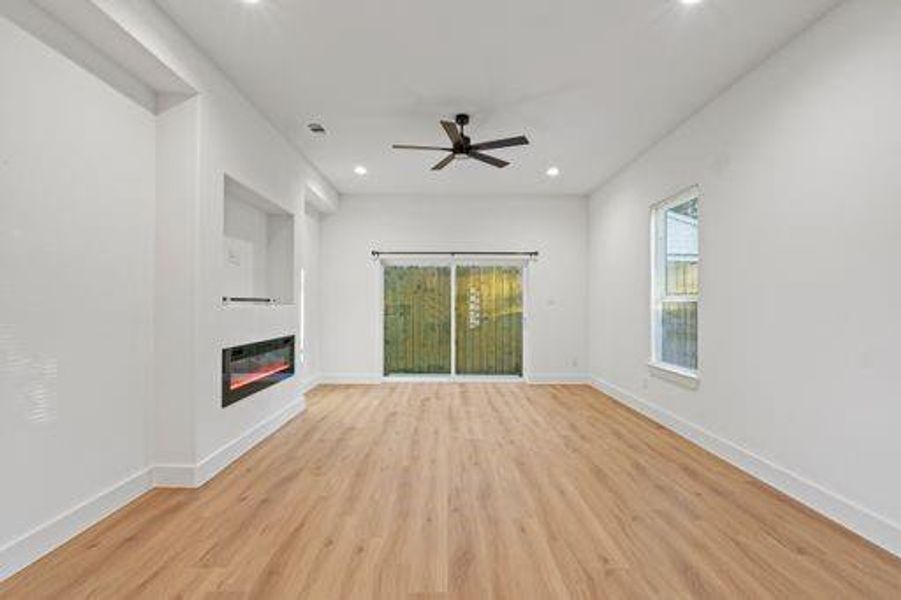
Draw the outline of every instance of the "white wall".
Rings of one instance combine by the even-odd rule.
[[[224,220],[224,175],[229,174],[268,200],[296,216],[303,213],[303,197],[308,169],[298,154],[238,96],[217,95],[203,98],[201,117],[201,164],[198,203],[199,218],[198,245],[199,266],[197,296],[199,342],[195,392],[197,457],[202,461],[258,424],[302,399],[299,378],[292,378],[225,409],[221,405],[221,350],[227,347],[299,333],[299,312],[296,305],[265,306],[221,306],[222,282],[225,277],[222,255],[222,224]],[[299,233],[299,219],[295,224],[295,238]]]
[[[268,232],[268,215],[262,210],[229,195],[228,186],[226,186],[224,224],[226,255],[223,294],[228,296],[247,297],[269,297]]]
[[[525,365],[526,375],[538,379],[567,379],[586,371],[587,342],[585,326],[587,293],[586,268],[587,230],[587,201],[580,197],[409,197],[353,196],[343,198],[340,211],[323,219],[321,235],[322,331],[321,346],[324,372],[329,378],[372,379],[381,377],[381,366],[378,269],[370,254],[371,250],[540,251],[540,259],[529,268],[529,316]]]
[[[305,213],[302,217],[301,225],[300,244],[301,265],[305,273],[305,299],[302,307],[305,313],[304,318],[303,337],[304,361],[300,373],[301,385],[305,387],[315,383],[321,372],[322,363],[320,346],[321,316],[320,236],[320,226],[321,214],[307,202]]]
[[[218,456],[236,456],[227,449],[271,418],[302,403],[300,378],[296,377],[225,409],[221,407],[221,350],[225,347],[299,333],[299,310],[297,304],[273,307],[245,306],[222,307],[221,300],[225,268],[222,260],[225,180],[226,174],[296,217],[303,214],[307,189],[318,189],[317,201],[335,208],[338,195],[313,167],[281,136],[194,45],[154,4],[127,0],[100,0],[96,2],[144,46],[199,92],[196,120],[198,134],[196,185],[191,202],[196,227],[186,258],[195,270],[188,278],[192,284],[185,289],[189,305],[159,311],[159,320],[176,322],[186,307],[193,313],[191,328],[196,332],[195,345],[187,349],[179,346],[175,337],[168,340],[169,346],[156,348],[158,355],[179,356],[181,360],[193,361],[195,377],[192,388],[183,392],[194,406],[193,464],[213,460]],[[302,235],[303,219],[295,218],[295,240]],[[295,272],[294,285],[300,284]],[[182,447],[185,443],[168,440]]]
[[[226,409],[221,408],[221,350],[225,347],[299,332],[299,307],[222,307],[224,186],[226,173],[290,213],[304,215],[307,190],[315,190],[314,205],[333,211],[338,195],[152,2],[97,0],[96,5],[199,94],[155,116],[5,20],[0,20],[0,131],[0,425],[0,471],[4,476],[0,505],[0,578],[12,573],[155,484],[192,485],[208,478],[304,406],[299,376]],[[280,233],[285,255],[302,250]],[[306,220],[295,219],[294,239],[305,234]]]
[[[155,184],[155,125],[153,115],[0,17],[0,225],[0,522],[0,578],[12,567],[5,551],[14,541],[66,511],[147,468],[152,397],[154,196]]]
[[[605,185],[591,200],[591,365],[593,374],[619,397],[649,403],[643,408],[680,427],[773,482],[897,552],[901,552],[901,478],[897,467],[901,458],[901,373],[899,359],[901,278],[897,277],[901,238],[901,4],[891,0],[849,1]],[[693,184],[702,185],[700,357],[701,385],[695,392],[649,376],[649,205]]]
[[[199,124],[199,100],[195,98],[158,116],[156,155],[157,164],[155,270],[154,333],[155,413],[151,462],[158,465],[194,463],[196,459],[194,444],[195,413],[193,405],[193,390],[196,373],[196,361],[184,358],[196,354],[198,334],[195,324],[196,256],[198,217],[194,201],[197,191],[200,129]]]

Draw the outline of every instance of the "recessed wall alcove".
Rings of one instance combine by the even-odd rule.
[[[294,216],[277,204],[226,174],[224,189],[223,252],[223,279],[222,296],[227,304],[250,303],[289,305],[294,303]]]

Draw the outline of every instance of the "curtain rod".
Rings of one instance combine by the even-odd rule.
[[[482,251],[384,251],[372,250],[371,255],[376,258],[384,256],[449,256],[453,257],[458,256],[521,256],[535,258],[539,257],[539,252],[535,251],[525,252],[504,252]]]

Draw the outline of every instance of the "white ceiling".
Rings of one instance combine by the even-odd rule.
[[[684,6],[677,0],[379,0],[263,0],[252,6],[238,0],[156,0],[292,142],[344,193],[467,194],[532,193],[587,193],[836,4],[840,0],[704,0],[700,5]],[[458,161],[440,173],[429,170],[443,155],[390,150],[391,143],[444,144],[447,140],[437,121],[461,111],[470,112],[474,121],[468,131],[475,141],[525,133],[533,145],[492,152],[514,163],[504,171],[473,161]],[[321,122],[328,130],[327,137],[314,137],[304,127],[308,121]],[[553,180],[543,174],[550,165],[558,165],[563,175]],[[360,163],[370,172],[361,178],[352,171]]]

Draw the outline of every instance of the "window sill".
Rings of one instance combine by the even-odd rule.
[[[649,361],[648,365],[652,374],[660,378],[677,384],[690,389],[698,389],[700,382],[699,372],[689,370],[665,363],[654,361]]]

